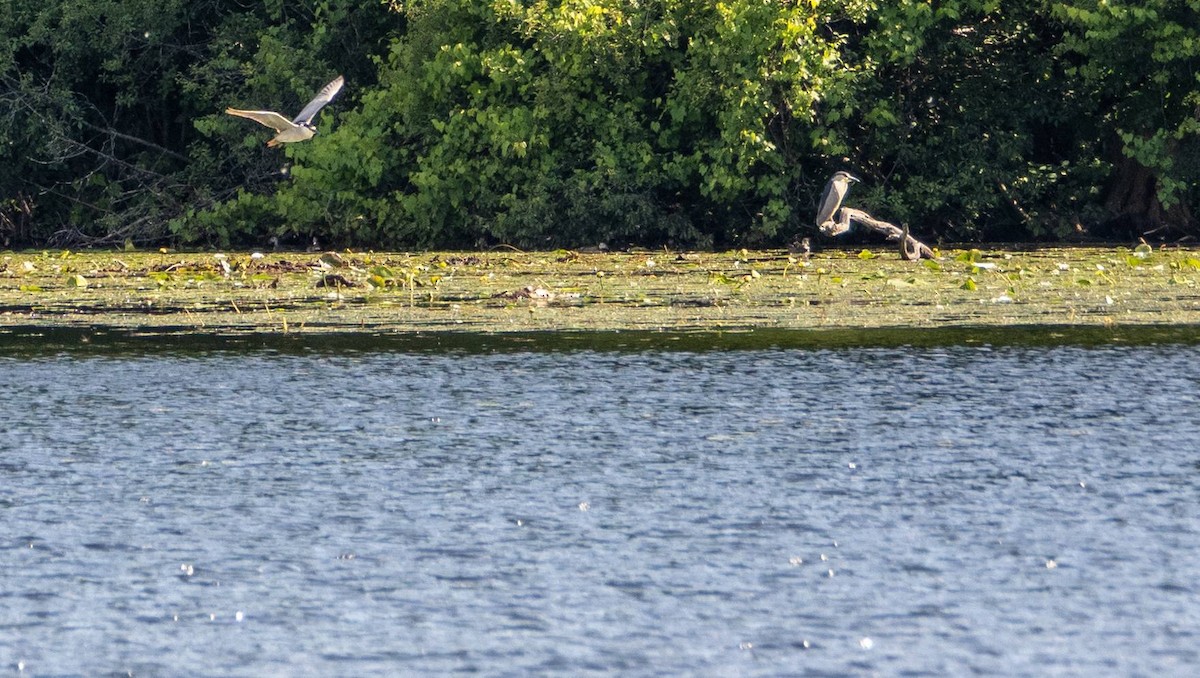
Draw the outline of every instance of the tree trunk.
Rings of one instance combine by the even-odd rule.
[[[1176,203],[1169,208],[1164,207],[1157,194],[1157,178],[1152,170],[1133,159],[1122,155],[1115,164],[1116,170],[1105,199],[1105,207],[1110,216],[1109,226],[1113,230],[1125,230],[1136,236],[1158,235],[1163,238],[1173,231],[1179,234],[1196,233],[1197,221],[1188,204],[1182,201]]]

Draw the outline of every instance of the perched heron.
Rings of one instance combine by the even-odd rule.
[[[227,108],[225,112],[231,115],[251,119],[277,131],[276,136],[266,143],[269,148],[285,143],[304,141],[312,138],[318,132],[312,121],[320,110],[336,96],[344,84],[344,78],[339,75],[336,79],[325,85],[294,119],[290,120],[280,113],[269,111],[243,110]]]
[[[834,222],[834,218],[841,206],[849,189],[851,183],[859,182],[860,180],[844,171],[838,171],[828,181],[821,196],[816,218],[816,225],[824,231],[830,230]]]

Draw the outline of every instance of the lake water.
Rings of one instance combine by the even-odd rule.
[[[609,338],[569,343],[460,338],[401,345],[342,339],[286,346],[217,339],[205,344],[146,340],[80,348],[76,338],[0,345],[0,673],[10,675],[427,675],[474,671],[487,675],[1195,675],[1200,668],[1200,348],[1194,340],[1145,345],[1074,341],[856,346],[827,349],[768,341],[749,345]]]

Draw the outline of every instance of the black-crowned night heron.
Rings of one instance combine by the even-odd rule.
[[[844,171],[838,171],[828,181],[821,196],[816,217],[816,225],[824,231],[828,230],[833,223],[836,214],[842,204],[851,184],[861,180]]]
[[[269,148],[285,143],[304,141],[312,138],[318,132],[312,121],[317,113],[335,97],[344,84],[344,78],[339,75],[336,79],[325,85],[294,119],[290,120],[281,114],[271,111],[242,110],[230,108],[225,109],[227,114],[251,119],[276,130],[277,135],[266,144]]]

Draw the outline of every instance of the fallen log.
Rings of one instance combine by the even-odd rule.
[[[902,228],[892,223],[876,219],[864,211],[843,206],[839,211],[837,221],[829,220],[820,225],[821,232],[826,236],[835,237],[850,232],[853,222],[883,235],[890,241],[899,242],[901,257],[906,260],[933,259],[935,256],[932,249],[909,234],[907,224]]]

